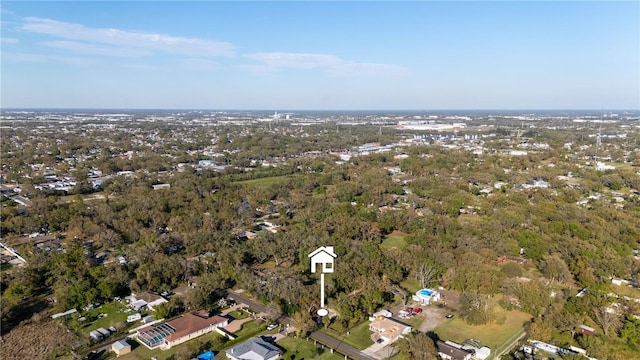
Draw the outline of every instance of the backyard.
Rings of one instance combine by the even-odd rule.
[[[117,301],[113,301],[102,305],[85,313],[81,316],[74,317],[74,319],[70,320],[78,330],[78,335],[83,339],[88,339],[89,333],[91,331],[101,328],[107,329],[112,326],[119,330],[119,331],[135,325],[140,325],[140,322],[132,323],[126,323],[127,316],[136,313],[131,311],[127,312],[129,308]],[[81,323],[78,319],[82,317],[87,319]]]
[[[460,343],[467,339],[475,339],[480,341],[482,345],[490,347],[492,350],[501,345],[522,329],[523,325],[532,317],[529,314],[518,311],[510,311],[505,312],[506,318],[505,322],[501,324],[492,323],[483,325],[469,325],[460,318],[456,317],[445,321],[433,330],[442,341],[449,340]]]
[[[324,360],[339,360],[344,358],[337,353],[332,353],[328,350],[322,351],[315,345],[313,343],[303,339],[290,337],[286,337],[276,342],[279,346],[286,350],[282,355],[282,359],[289,360],[317,359]]]
[[[349,329],[341,332],[340,332],[330,326],[328,329],[321,329],[320,331],[327,334],[348,344],[360,350],[362,350],[368,347],[373,344],[373,340],[371,338],[372,333],[369,329],[370,321],[365,321]]]

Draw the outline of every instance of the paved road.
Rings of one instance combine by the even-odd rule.
[[[310,337],[319,342],[331,348],[340,353],[344,354],[353,359],[360,360],[375,360],[375,358],[368,356],[357,349],[345,343],[326,334],[317,331],[311,333]],[[241,294],[231,291],[230,291],[227,296],[233,299],[237,302],[241,302],[260,312],[269,313],[269,308]],[[293,325],[293,320],[287,317],[283,316],[277,320],[283,324]]]

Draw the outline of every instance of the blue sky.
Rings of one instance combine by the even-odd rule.
[[[640,3],[636,1],[620,2],[525,2],[515,1],[493,2],[348,2],[305,1],[301,2],[223,2],[213,1],[179,2],[156,1],[136,2],[24,2],[2,1],[1,8],[0,102],[2,107],[57,108],[123,108],[315,110],[546,109],[640,109]]]

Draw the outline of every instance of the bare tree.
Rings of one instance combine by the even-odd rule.
[[[604,335],[606,336],[611,328],[614,330],[620,327],[622,323],[619,315],[614,311],[610,308],[606,306],[601,306],[601,307],[594,309],[593,316],[594,314],[594,320],[603,330]]]
[[[393,284],[391,288],[391,292],[395,295],[396,295],[402,298],[403,301],[403,305],[404,307],[407,303],[407,290],[406,292],[403,288],[396,284]]]
[[[424,263],[419,267],[419,268],[416,273],[416,278],[420,283],[420,285],[424,288],[428,287],[437,271],[434,267],[428,264]]]

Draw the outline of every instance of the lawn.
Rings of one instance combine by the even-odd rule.
[[[238,310],[234,310],[234,311],[228,313],[227,315],[231,317],[236,320],[240,320],[248,317],[249,315],[247,312]]]
[[[490,347],[492,349],[501,345],[515,333],[519,331],[523,326],[531,317],[530,315],[519,311],[509,311],[505,313],[506,319],[503,324],[499,325],[495,323],[474,326],[468,324],[458,317],[451,319],[436,327],[435,332],[441,340],[451,340],[460,343],[467,339],[475,339],[480,341],[482,345]]]
[[[327,329],[322,329],[321,332],[325,333],[350,345],[360,350],[365,349],[374,343],[371,337],[372,332],[369,329],[369,321],[365,321],[348,330],[349,334],[339,332],[335,330],[330,327]]]
[[[120,329],[129,327],[134,324],[126,323],[127,316],[133,314],[133,312],[126,313],[125,311],[127,307],[121,303],[114,300],[113,302],[107,303],[97,308],[93,309],[83,316],[87,318],[87,320],[91,319],[95,319],[94,321],[89,323],[85,322],[79,329],[80,335],[82,337],[89,337],[89,332],[100,328],[107,329],[112,326],[116,327],[116,329]],[[106,317],[98,318],[100,313],[108,315]],[[140,325],[138,322],[136,325]]]
[[[249,338],[265,330],[267,325],[266,321],[258,320],[253,320],[242,324],[241,329],[234,334],[240,339],[244,339]]]
[[[184,348],[188,346],[190,342],[185,343],[167,350],[163,350],[157,349],[151,350],[135,341],[130,341],[131,344],[135,344],[132,347],[132,352],[117,358],[127,360],[134,360],[150,359],[154,357],[159,360],[163,360],[168,358],[175,354],[180,350],[185,351]]]
[[[402,232],[398,231],[394,231],[386,237],[383,241],[380,246],[383,248],[393,248],[402,249],[406,248],[407,244],[405,240],[406,234]]]
[[[292,337],[285,337],[276,343],[285,350],[281,358],[287,360],[319,359],[322,360],[339,360],[344,358],[336,353],[332,353],[328,350],[323,351],[322,354],[318,354],[321,350],[312,343],[306,340]]]
[[[410,298],[407,300],[411,300],[411,296],[421,289],[422,289],[421,285],[415,277],[411,276],[412,277],[408,277],[400,283],[401,286],[409,291],[408,297]]]

